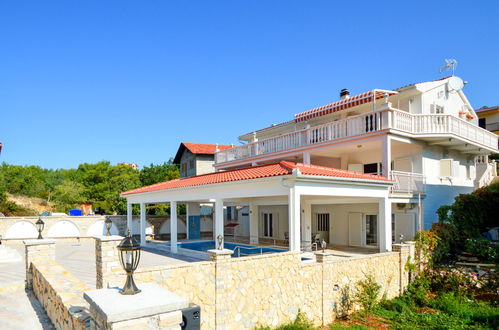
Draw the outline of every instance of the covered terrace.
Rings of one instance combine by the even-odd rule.
[[[170,225],[170,249],[173,253],[177,252],[177,204],[186,204],[188,215],[195,214],[195,205],[199,211],[199,204],[212,203],[214,206],[214,237],[224,236],[224,206],[249,205],[249,241],[253,244],[258,243],[259,233],[262,229],[262,220],[258,208],[267,205],[279,205],[287,210],[286,237],[290,251],[310,250],[312,239],[312,205],[331,204],[351,204],[354,208],[356,203],[368,203],[377,209],[376,244],[380,252],[391,251],[392,235],[391,203],[389,199],[389,189],[393,182],[384,177],[320,166],[282,161],[276,163],[208,174],[173,180],[124,192],[122,196],[127,199],[128,212],[127,217],[129,229],[132,222],[132,204],[140,204],[140,236],[142,245],[146,244],[146,204],[169,203],[171,208]],[[361,233],[348,233],[347,235],[357,235]]]

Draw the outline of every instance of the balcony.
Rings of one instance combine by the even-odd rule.
[[[395,182],[391,188],[391,193],[407,194],[411,195],[416,194],[425,194],[425,176],[422,174],[409,172],[395,171],[390,171],[390,178]]]
[[[254,142],[220,151],[215,154],[215,164],[232,163],[237,164],[255,158],[282,152],[288,153],[305,151],[307,146],[325,144],[359,136],[382,131],[388,131],[411,137],[435,141],[435,138],[450,137],[455,138],[464,145],[470,144],[479,148],[484,148],[490,150],[497,150],[498,136],[463,119],[451,115],[437,114],[427,115],[411,114],[392,108],[358,115],[297,131]],[[445,140],[443,144],[449,141]]]

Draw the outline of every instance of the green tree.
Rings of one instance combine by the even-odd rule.
[[[172,163],[173,161],[171,158],[169,161],[164,163],[160,165],[156,165],[152,164],[149,167],[145,166],[140,172],[140,180],[142,185],[144,186],[179,178],[180,176],[180,171],[178,165]]]
[[[54,201],[58,209],[65,212],[70,209],[76,206],[76,205],[85,201],[85,197],[83,193],[84,189],[83,185],[69,179],[65,179],[61,184],[56,186],[53,193]]]

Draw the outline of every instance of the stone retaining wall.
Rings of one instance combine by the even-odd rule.
[[[55,262],[55,240],[32,240],[30,241],[24,241],[26,257],[26,288],[31,289],[44,308],[46,312],[56,329],[84,329],[92,324],[92,320],[88,312],[88,305],[83,298],[83,292],[91,289],[65,269]]]
[[[370,273],[381,286],[388,299],[399,295],[407,285],[407,273],[405,266],[409,253],[409,247],[402,245],[398,252],[392,252],[345,258],[330,255],[318,256],[318,262],[301,262],[299,253],[287,252],[236,258],[224,258],[187,264],[143,268],[139,267],[134,276],[136,282],[139,287],[141,282],[155,282],[176,294],[185,298],[192,302],[201,306],[201,320],[203,329],[249,329],[259,325],[270,325],[275,326],[294,319],[300,309],[317,325],[329,324],[341,311],[345,295],[353,296],[357,282]],[[120,267],[108,267],[104,264],[102,268],[105,286],[122,286],[126,278]],[[117,250],[107,243],[100,253],[110,256],[110,251]]]
[[[58,264],[53,261],[45,261],[44,263],[34,262],[31,265],[31,271],[33,275],[32,285],[34,294],[43,306],[46,312],[56,329],[86,329],[87,324],[91,322],[91,318],[88,312],[88,305],[83,298],[83,292],[91,289]]]

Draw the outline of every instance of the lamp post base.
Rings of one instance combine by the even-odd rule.
[[[124,295],[133,295],[141,292],[141,290],[137,288],[137,287],[134,281],[132,274],[127,274],[127,276],[125,284],[123,287],[119,292]]]

